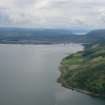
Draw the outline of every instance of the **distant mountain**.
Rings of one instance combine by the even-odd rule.
[[[71,29],[42,29],[26,28],[7,28],[1,27],[0,30],[0,43],[4,43],[4,44],[8,43],[17,44],[17,43],[22,44],[45,44],[62,43],[91,43],[89,42],[93,43],[99,41],[97,42],[102,41],[100,42],[105,41],[105,30],[96,30],[88,32],[87,30],[73,29],[69,30]],[[86,33],[87,32],[89,33]]]
[[[19,43],[23,44],[28,43],[28,44],[32,43],[31,44],[48,43],[63,43],[76,42],[80,42],[81,40],[80,36],[81,38],[81,36],[74,35],[71,30],[63,29],[36,29],[20,28],[0,28],[0,43]]]
[[[105,29],[101,29],[103,30],[95,30],[90,32],[86,34],[85,38],[86,42],[92,42],[93,43],[98,42],[102,42],[103,41],[104,43],[105,39]]]

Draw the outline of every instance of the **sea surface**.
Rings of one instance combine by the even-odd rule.
[[[1,44],[0,47],[0,105],[105,105],[105,100],[94,97],[89,96],[84,94],[61,87],[61,85],[56,82],[60,74],[59,69],[60,63],[63,58],[68,55],[81,50],[83,49],[83,46],[78,44],[71,44],[63,45],[65,44],[49,45],[14,45],[4,44],[6,45]]]

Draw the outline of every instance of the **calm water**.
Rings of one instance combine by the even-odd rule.
[[[61,60],[62,58],[70,53],[73,53],[77,51],[82,49],[82,46],[74,44],[63,46],[65,45],[0,45],[0,105],[105,105],[105,101],[101,99],[91,97],[74,91],[66,89],[57,84],[56,81],[59,76],[59,72],[58,68]]]

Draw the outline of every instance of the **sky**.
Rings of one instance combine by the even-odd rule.
[[[29,27],[27,26],[34,27],[45,27],[58,28],[62,27],[66,28],[73,27],[83,27],[100,28],[104,28],[105,26],[105,0],[0,0],[0,26],[18,26]]]

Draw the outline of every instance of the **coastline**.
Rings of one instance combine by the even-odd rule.
[[[89,91],[77,88],[74,88],[68,85],[64,80],[60,80],[60,77],[57,82],[63,87],[71,90],[74,91],[84,94],[94,97],[105,98],[105,95],[101,95],[99,94],[93,93]]]

